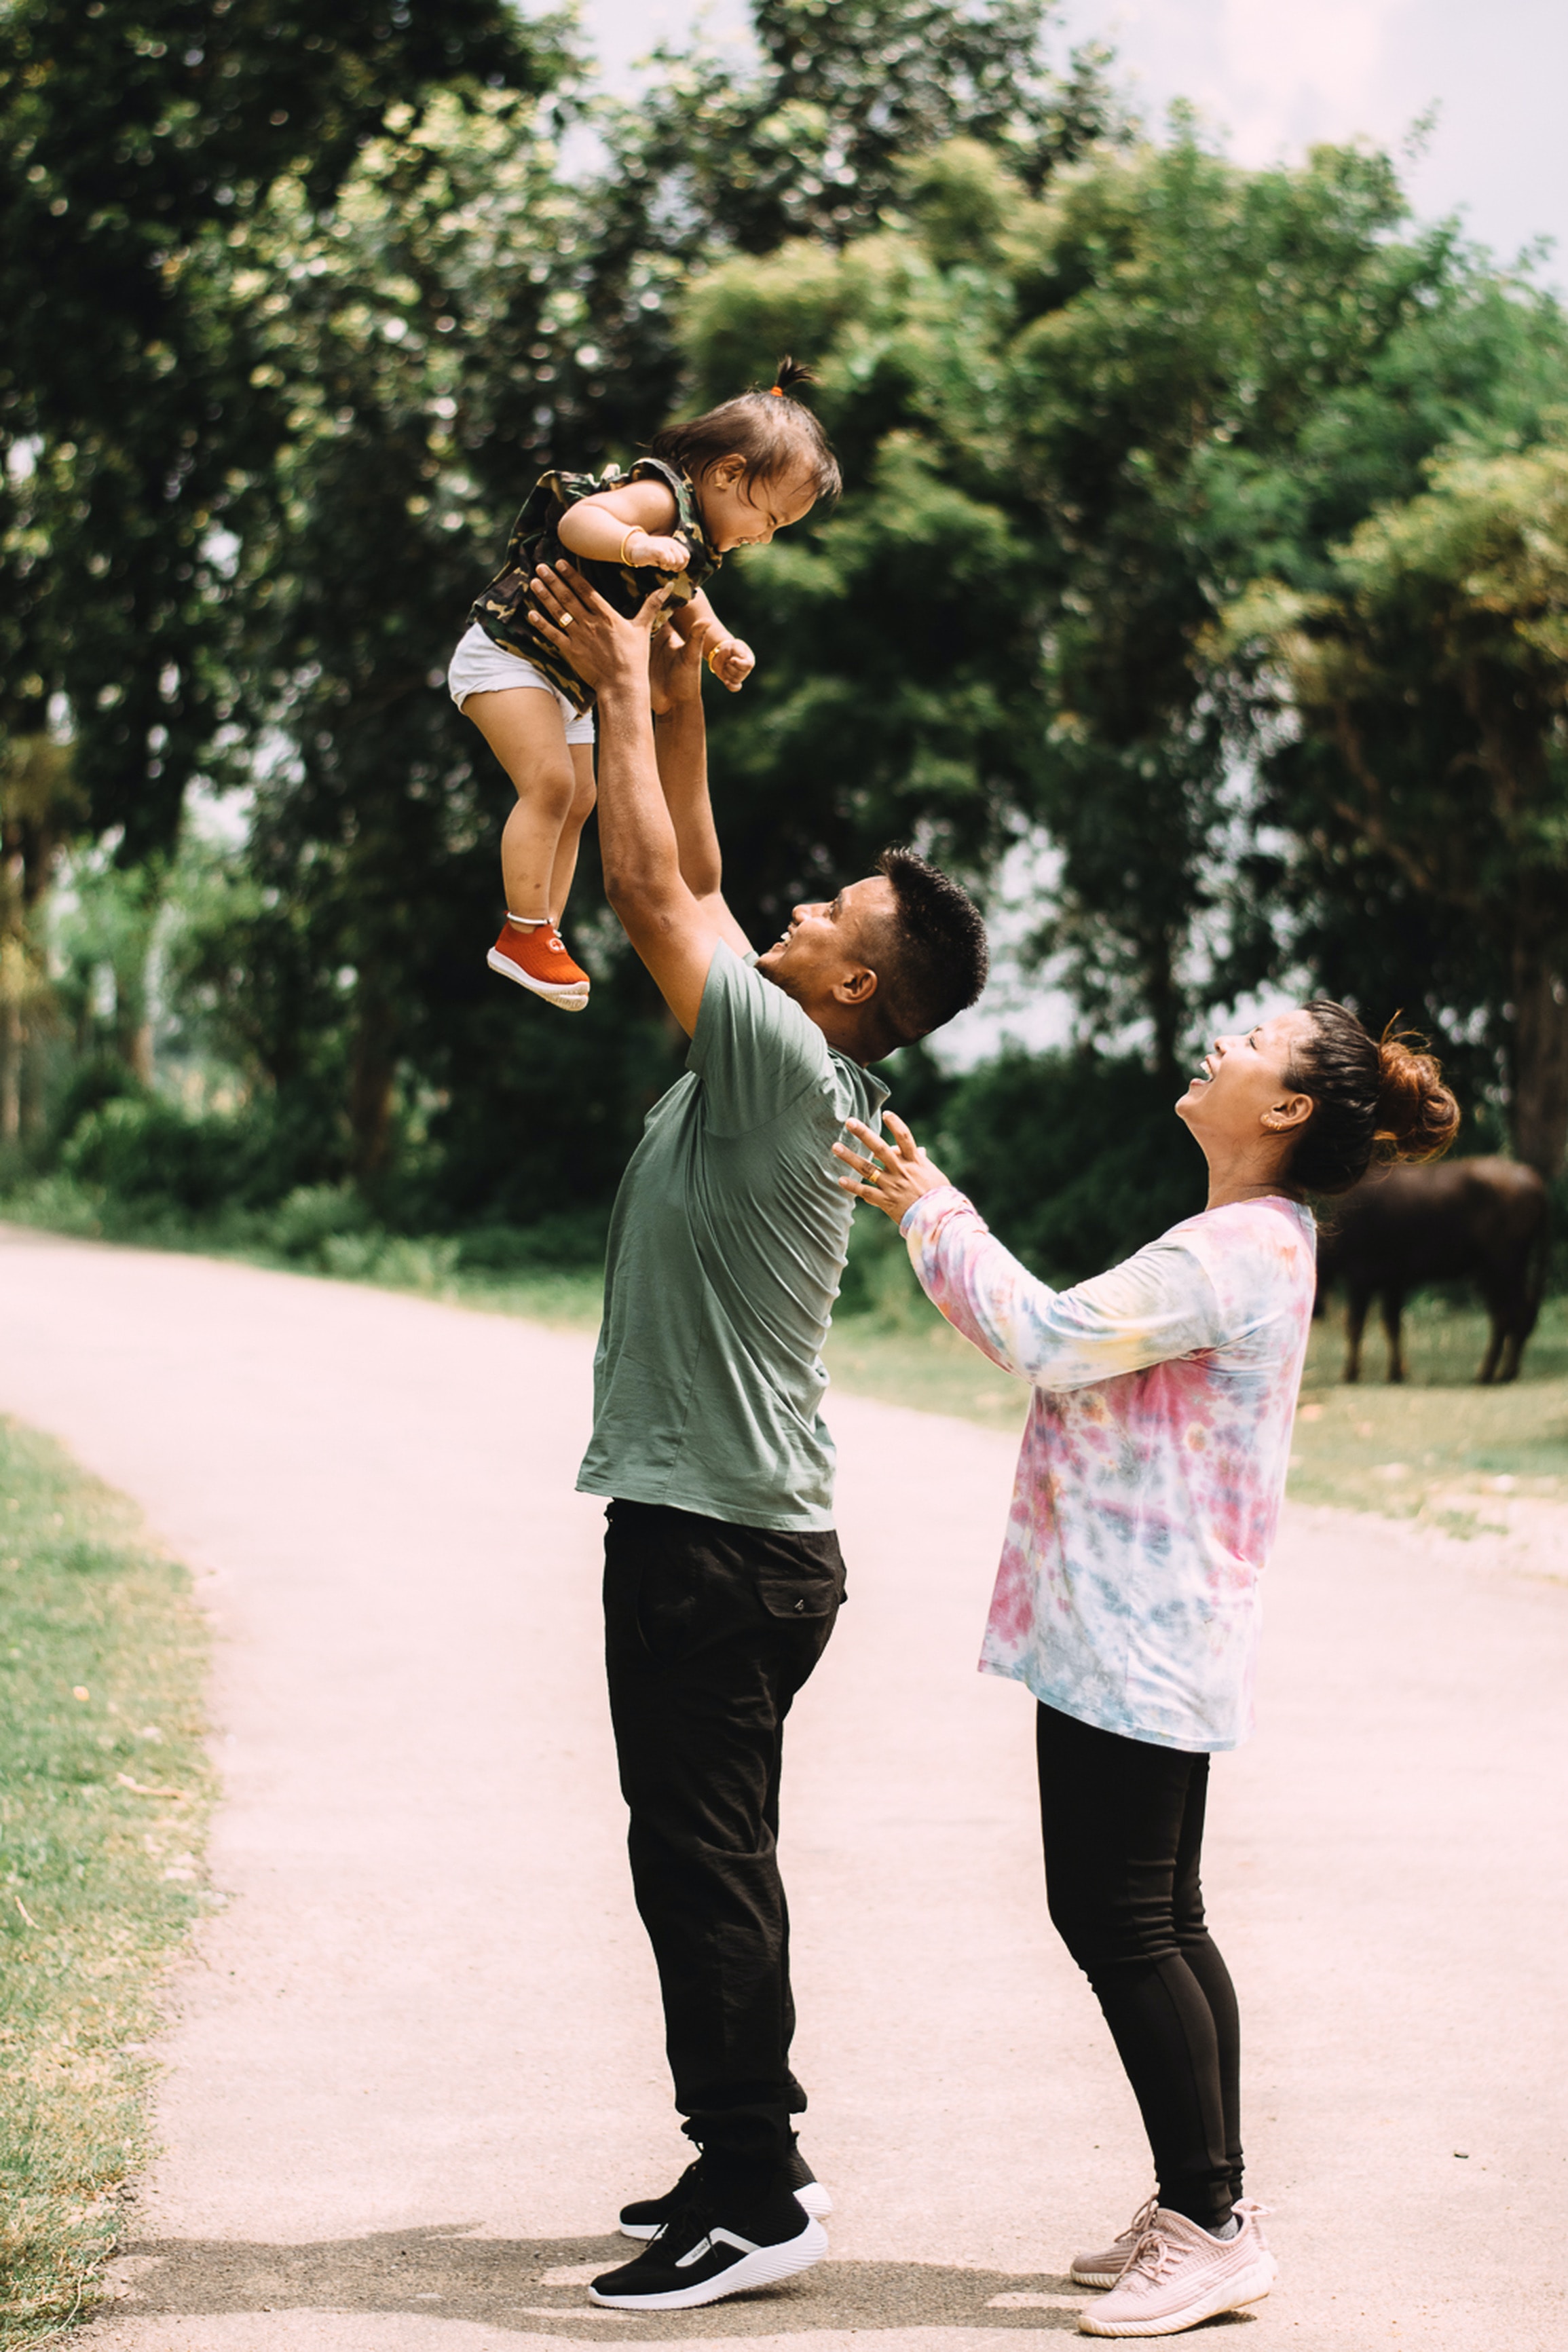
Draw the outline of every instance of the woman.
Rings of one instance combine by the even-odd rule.
[[[1304,1196],[1344,1192],[1377,1160],[1435,1158],[1452,1140],[1459,1113],[1434,1060],[1393,1036],[1376,1044],[1342,1005],[1322,1001],[1279,1015],[1244,1036],[1221,1037],[1176,1108],[1206,1155],[1207,1206],[1108,1274],[1059,1294],[1027,1274],[892,1116],[882,1139],[855,1121],[842,1184],[900,1224],[920,1281],[947,1318],[995,1362],[1035,1385],[982,1667],[1023,1681],[1037,1698],[1040,1795],[1050,1916],[1096,1992],[1139,2103],[1153,2152],[1158,2189],[1111,2248],[1072,2263],[1075,2280],[1111,2291],[1079,2320],[1082,2333],[1115,2336],[1172,2334],[1267,2295],[1277,2267],[1242,2188],[1237,2009],[1230,1978],[1203,1921],[1200,1856],[1209,1759],[1250,1732],[1260,1576],[1276,1528],[1314,1295],[1315,1227]]]

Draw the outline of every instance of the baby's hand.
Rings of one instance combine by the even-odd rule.
[[[755,667],[755,656],[749,646],[733,636],[724,636],[710,646],[707,656],[710,667],[720,681],[731,692],[739,691]]]
[[[652,535],[640,531],[629,532],[624,544],[626,561],[636,569],[651,568],[666,572],[679,572],[688,567],[690,551],[682,541],[672,536]]]

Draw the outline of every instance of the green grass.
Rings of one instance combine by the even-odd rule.
[[[1342,1385],[1343,1326],[1337,1315],[1314,1328],[1293,1444],[1290,1493],[1301,1499],[1405,1517],[1419,1511],[1449,1518],[1460,1533],[1485,1522],[1486,1505],[1512,1493],[1568,1502],[1568,1298],[1546,1301],[1517,1383],[1482,1388],[1474,1383],[1486,1342],[1487,1320],[1479,1311],[1425,1297],[1405,1317],[1408,1383],[1389,1387],[1381,1328],[1363,1346],[1362,1383]]]
[[[1342,1385],[1343,1322],[1337,1310],[1313,1328],[1292,1452],[1289,1492],[1297,1499],[1404,1517],[1422,1511],[1464,1534],[1486,1525],[1500,1496],[1514,1494],[1568,1502],[1568,1297],[1547,1300],[1516,1384],[1481,1389],[1474,1384],[1487,1338],[1482,1312],[1429,1296],[1415,1302],[1405,1317],[1408,1381],[1403,1387],[1388,1387],[1381,1327],[1370,1335],[1363,1349],[1363,1379],[1355,1388]],[[1021,1430],[1029,1397],[1023,1384],[998,1371],[939,1318],[892,1259],[876,1249],[861,1286],[869,1309],[837,1318],[826,1352],[831,1376],[841,1391],[969,1420],[1012,1434]]]
[[[184,1570],[155,1551],[127,1503],[85,1477],[53,1443],[0,1419],[0,2347],[45,2342],[95,2303],[98,2266],[114,2241],[117,2189],[148,2157],[149,2041],[160,2025],[156,1994],[169,1961],[205,1903],[198,1860],[212,1781],[201,1738],[206,1633]]]

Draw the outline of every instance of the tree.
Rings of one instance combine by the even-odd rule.
[[[753,0],[751,15],[761,61],[740,70],[708,48],[656,51],[659,79],[636,103],[605,110],[616,164],[606,195],[621,215],[638,219],[639,236],[678,240],[691,255],[729,248],[763,256],[800,236],[834,247],[876,231],[900,202],[907,164],[954,137],[969,136],[1004,155],[1026,187],[1037,191],[1058,165],[1118,129],[1121,119],[1105,80],[1108,53],[1090,45],[1073,53],[1065,77],[1047,68],[1044,38],[1056,9],[1044,0]]]
[[[1300,171],[1242,172],[1181,135],[1165,148],[1101,149],[1055,172],[1037,199],[991,149],[956,141],[905,170],[902,224],[831,250],[799,242],[768,260],[729,261],[695,282],[685,309],[687,340],[700,395],[710,397],[785,345],[822,357],[824,410],[845,459],[848,489],[839,514],[804,548],[769,550],[723,587],[763,652],[745,708],[720,714],[713,761],[728,821],[790,845],[795,872],[815,876],[898,824],[983,866],[1013,833],[1044,824],[1062,853],[1061,893],[1039,944],[1062,955],[1090,1034],[1109,1038],[1139,1020],[1165,1083],[1198,1008],[1271,967],[1279,943],[1258,867],[1238,748],[1250,740],[1247,682],[1204,651],[1218,613],[1263,568],[1310,583],[1324,576],[1329,547],[1378,499],[1415,488],[1422,457],[1457,426],[1528,427],[1563,381],[1561,316],[1441,232],[1401,238],[1402,198],[1386,161],[1354,151],[1320,150]]]
[[[1505,1052],[1514,1150],[1550,1181],[1562,1171],[1568,1149],[1568,438],[1560,421],[1551,437],[1521,451],[1451,446],[1429,461],[1425,492],[1378,509],[1333,554],[1333,588],[1308,594],[1262,582],[1230,613],[1231,641],[1258,648],[1274,663],[1280,700],[1300,728],[1270,759],[1271,812],[1294,833],[1297,892],[1342,896],[1352,877],[1366,919],[1377,923],[1379,902],[1413,898],[1433,934],[1448,934],[1447,965],[1468,964],[1470,1004],[1485,1010],[1491,1041]]]
[[[77,773],[97,830],[120,825],[126,861],[172,845],[184,789],[230,716],[236,613],[226,592],[232,548],[289,430],[288,411],[257,371],[247,310],[225,301],[217,259],[283,176],[299,167],[314,208],[328,206],[364,143],[399,104],[408,117],[442,84],[544,89],[563,70],[557,26],[523,26],[501,0],[343,0],[328,16],[292,0],[13,0],[0,14],[0,298],[8,325],[0,367],[0,450],[13,474],[11,523],[0,558],[0,644],[6,656],[0,731],[37,732],[52,693],[65,692],[75,714]]]
[[[29,1064],[27,1048],[48,1024],[51,992],[39,929],[39,910],[61,851],[79,825],[83,811],[68,750],[44,734],[10,742],[0,758],[0,1147],[16,1145],[26,1129],[37,1129],[40,1110],[36,1058]]]

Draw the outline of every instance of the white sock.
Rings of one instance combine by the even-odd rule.
[[[507,914],[508,922],[518,928],[534,928],[548,927],[551,918],[524,918],[517,916],[509,910]]]
[[[1224,2224],[1206,2232],[1217,2241],[1224,2242],[1233,2239],[1238,2232],[1240,2228],[1240,2218],[1233,2212]]]

